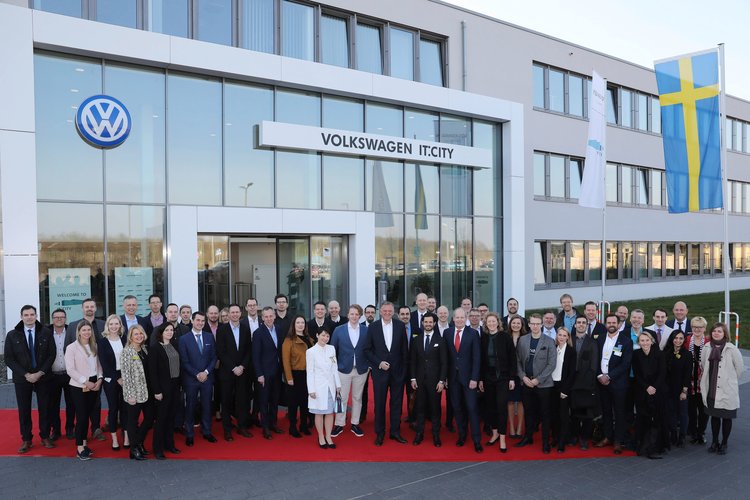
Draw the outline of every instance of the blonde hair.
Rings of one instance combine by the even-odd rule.
[[[149,338],[142,326],[137,323],[129,328],[128,332],[127,341],[127,345],[129,346],[133,344],[132,339],[134,332],[138,331],[144,335],[144,340],[141,344],[141,346],[146,345],[146,340]]]
[[[119,316],[115,314],[110,314],[112,315],[108,316],[105,322],[105,335],[110,333],[109,332],[109,322],[113,319],[117,319],[118,322],[120,326],[118,333],[120,337],[122,337],[124,333],[124,328],[122,324],[122,322]]]
[[[76,327],[76,340],[82,345],[86,346],[81,340],[81,333],[82,328],[87,327],[91,328],[91,336],[89,337],[88,344],[91,356],[97,356],[97,342],[95,338],[92,324],[87,320],[83,319],[79,321]]]
[[[557,328],[556,332],[558,333],[561,331],[565,332],[568,336],[566,343],[569,347],[573,347],[573,344],[570,331],[565,327],[561,326],[561,327]],[[555,343],[557,344],[557,339],[555,339]]]
[[[703,327],[703,328],[707,327],[707,321],[704,317],[700,316],[695,316],[690,322],[691,326],[694,327]]]

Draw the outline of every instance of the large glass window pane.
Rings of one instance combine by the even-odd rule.
[[[534,195],[542,197],[546,196],[545,189],[546,180],[545,165],[545,161],[546,155],[542,153],[534,153]]]
[[[702,273],[711,275],[712,269],[712,243],[703,243],[702,246],[703,262],[703,266]]]
[[[414,43],[413,38],[414,36],[412,32],[392,27],[389,32],[390,36],[390,76],[410,80],[414,80]]]
[[[364,159],[338,156],[323,156],[323,208],[335,210],[364,210]]]
[[[204,41],[226,45],[232,45],[232,0],[195,0],[196,31],[195,38]]]
[[[198,262],[198,309],[205,312],[209,305],[230,304],[229,283],[229,240],[228,236],[198,235],[198,246],[197,250]]]
[[[618,280],[618,244],[615,242],[607,242],[606,247],[606,281],[614,280]]]
[[[637,277],[640,281],[648,278],[648,274],[649,264],[648,260],[649,256],[648,251],[648,243],[643,242],[639,242],[637,245]]]
[[[621,255],[622,263],[622,279],[629,280],[633,280],[633,244],[630,242],[622,242],[620,245],[622,256]]]
[[[241,46],[251,50],[269,53],[274,53],[275,12],[274,5],[274,0],[242,0],[241,9]]]
[[[312,289],[311,303],[322,301],[327,303],[331,300],[339,300],[343,297],[348,297],[348,251],[346,237],[338,236],[311,236],[310,241],[311,254],[310,258]],[[305,286],[304,281],[300,286]]]
[[[469,296],[472,289],[471,271],[473,267],[472,262],[472,223],[471,219],[445,217],[441,219],[441,282],[441,304],[448,306],[450,310],[459,306],[462,298]]]
[[[549,109],[553,111],[564,112],[564,73],[551,69],[548,71],[549,85]]]
[[[652,206],[663,206],[662,187],[662,176],[663,174],[661,170],[651,170],[651,180],[650,201]]]
[[[347,23],[346,19],[339,17],[323,14],[320,21],[321,57],[321,62],[347,68],[349,67],[349,45]]]
[[[387,300],[397,304],[404,304],[404,231],[403,214],[379,214],[375,213],[375,286],[377,303]]]
[[[725,122],[725,136],[726,147],[729,151],[733,148],[732,124],[733,120],[728,117]]]
[[[544,285],[547,281],[546,274],[547,276],[547,242],[541,242],[537,241],[534,245],[534,281],[535,285]]]
[[[165,298],[164,240],[164,207],[108,205],[106,210],[107,236],[107,260],[109,273],[108,290],[110,309],[116,309],[117,314],[123,314],[122,304],[124,295],[133,294],[138,298],[138,315],[147,315],[149,295],[156,294]]]
[[[568,75],[568,101],[569,107],[568,111],[570,115],[583,117],[583,82],[582,78],[572,75]]]
[[[286,91],[278,90],[276,93],[276,121],[280,122],[304,125],[316,126],[320,126],[321,120],[321,106],[320,95],[313,93]]]
[[[311,61],[314,60],[314,7],[286,0],[282,0],[282,55],[289,57]]]
[[[743,133],[742,138],[743,136],[742,143],[742,151],[746,153],[750,151],[749,146],[750,138],[748,137],[750,133],[750,126],[747,122],[743,122],[742,125]]]
[[[439,168],[433,165],[421,164],[413,164],[407,163],[405,166],[405,190],[406,202],[405,211],[417,214],[434,213],[439,213],[439,203],[438,196],[440,192],[439,187]]]
[[[136,70],[124,67],[105,66],[105,93],[116,97],[126,104],[131,116],[131,131],[127,140],[119,147],[105,151],[107,202],[165,203],[165,75],[160,71]]]
[[[37,203],[38,220],[40,321],[46,323],[51,320],[50,312],[59,307],[66,310],[68,322],[82,317],[82,310],[79,302],[68,306],[63,294],[69,292],[71,287],[81,288],[83,297],[92,296],[97,304],[97,317],[106,317],[105,297],[104,262],[103,205],[62,203]]]
[[[651,131],[660,134],[661,132],[661,116],[659,99],[656,97],[651,97]]]
[[[584,245],[583,241],[570,241],[570,260],[569,264],[570,272],[570,282],[583,282],[585,278],[584,273],[585,264]]]
[[[732,273],[742,272],[742,255],[743,245],[740,243],[730,243],[729,247],[731,267],[730,268]]]
[[[472,201],[472,193],[471,170],[465,167],[457,166],[441,166],[440,172],[441,213],[453,215],[471,215]]]
[[[583,168],[583,161],[579,159],[569,159],[569,199],[576,200],[579,198]]]
[[[167,78],[168,89],[167,166],[169,203],[196,205],[221,205],[222,153],[222,89],[219,81],[206,78],[195,78],[172,75]]]
[[[439,240],[440,229],[439,216],[420,215],[405,215],[405,231],[406,237],[405,242],[406,304],[412,304],[419,292],[437,296],[439,292],[439,282],[440,274],[439,259],[440,255]]]
[[[304,208],[315,209],[320,208],[321,181],[320,176],[320,155],[313,153],[304,153],[277,151],[276,156],[276,178],[284,182],[276,182],[276,206],[280,208]]]
[[[474,302],[478,304],[482,302],[488,304],[491,310],[499,310],[499,301],[498,292],[502,289],[499,270],[502,259],[502,229],[499,219],[487,218],[474,218],[474,249],[475,253],[474,274],[475,289]]]
[[[533,64],[533,107],[544,108],[544,98],[545,94],[544,79],[544,68]]]
[[[648,127],[648,96],[641,94],[637,94],[638,115],[638,119],[637,126],[639,130],[647,131]]]
[[[651,253],[652,277],[657,278],[661,278],[663,275],[663,264],[662,251],[663,245],[660,243],[651,243]]]
[[[588,259],[589,273],[588,278],[589,282],[601,281],[602,272],[602,262],[601,243],[597,242],[588,242]]]
[[[713,270],[714,274],[721,274],[723,271],[723,252],[721,243],[713,243]]]
[[[175,36],[184,37],[188,37],[188,8],[189,0],[151,0],[150,4],[148,26],[151,31]]]
[[[621,88],[621,120],[620,125],[627,127],[632,127],[632,92]]]
[[[561,156],[551,155],[549,157],[549,181],[550,197],[564,199],[565,197],[565,158]]]
[[[732,194],[733,200],[733,205],[734,212],[739,213],[743,213],[743,201],[742,197],[743,187],[743,183],[735,181],[733,184]]]
[[[665,244],[665,261],[666,277],[672,277],[676,275],[676,245],[672,243]]]
[[[743,212],[746,214],[750,213],[750,184],[746,183],[743,183],[743,192],[744,208]]]
[[[78,135],[75,123],[77,110],[82,101],[90,96],[102,93],[102,81],[101,66],[90,61],[40,55],[34,55],[35,86],[35,104],[37,188],[36,192],[38,199],[101,201],[103,197],[102,151],[85,143]]]
[[[381,31],[379,27],[358,23],[356,30],[356,47],[357,69],[378,74],[382,74],[383,70],[382,57]]]
[[[500,145],[498,129],[494,124],[473,120],[473,143],[474,147],[493,150],[493,162],[491,168],[473,170],[474,200],[474,215],[501,216],[502,212],[501,203],[501,186],[502,186],[500,162]]]
[[[606,202],[616,203],[618,200],[618,170],[617,165],[613,164],[607,164],[605,173],[606,177]]]
[[[273,121],[273,91],[269,88],[227,83],[224,88],[224,205],[232,206],[272,207],[274,203],[274,151],[256,148],[257,136],[257,127],[262,120]]]
[[[649,185],[651,177],[650,170],[646,169],[636,169],[637,183],[637,204],[642,205],[649,205]]]
[[[419,54],[420,60],[420,81],[426,83],[439,86],[443,86],[442,62],[441,43],[436,41],[424,39],[420,39],[420,50]]]
[[[366,210],[378,213],[403,212],[404,187],[404,168],[402,163],[367,159],[366,164]],[[379,216],[376,214],[376,225]]]
[[[472,146],[472,135],[471,121],[467,118],[442,114],[440,118],[440,142],[448,143],[457,145]]]
[[[82,0],[33,0],[33,8],[39,10],[75,17],[82,17]]]
[[[366,108],[366,124],[365,131],[368,133],[400,137],[404,137],[404,125],[403,112],[401,108],[383,105],[367,103]]]
[[[441,136],[440,131],[441,120],[437,113],[424,112],[407,108],[404,110],[405,116],[405,138],[437,142]],[[457,128],[455,123],[447,124],[446,122],[446,127],[450,127],[452,135],[448,139],[456,139],[455,134],[461,134]],[[463,136],[466,137],[465,131]],[[445,142],[451,142],[450,140]]]
[[[607,87],[607,122],[613,124],[617,124],[617,112],[618,108],[617,89],[613,87]]]
[[[620,201],[624,204],[631,204],[633,200],[632,201],[633,189],[633,168],[628,166],[621,166],[620,170],[621,178],[621,199]]]
[[[744,243],[743,246],[744,251],[743,264],[743,271],[746,272],[750,272],[750,243]]]
[[[566,282],[566,243],[563,241],[549,241],[550,250],[551,272],[550,271],[551,279],[551,283],[562,283]]]
[[[96,0],[96,21],[133,28],[137,28],[137,0]]]
[[[288,297],[289,307],[289,314],[294,315],[299,314],[310,317],[310,288],[305,278],[310,275],[308,264],[310,260],[308,242],[307,238],[284,238],[278,240],[277,252],[278,250],[277,280],[279,291]]]
[[[323,127],[337,129],[360,132],[364,132],[364,107],[362,102],[358,101],[328,96],[324,96],[322,103],[323,108],[322,113],[322,119]]]
[[[700,275],[700,243],[694,243],[690,245],[689,268],[689,274],[695,276]]]

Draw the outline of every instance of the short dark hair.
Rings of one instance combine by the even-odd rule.
[[[246,305],[247,307],[247,303],[251,300],[255,301],[257,306],[258,302],[257,299],[254,297],[248,297],[246,300]]]
[[[483,302],[481,303],[476,306],[477,308],[482,307],[482,306],[487,307],[489,308],[488,304],[487,304]]]
[[[96,302],[94,298],[88,297],[82,301],[82,305],[88,302],[94,302],[96,305]]]
[[[205,319],[206,318],[206,314],[203,312],[199,310],[193,312],[191,318],[194,319],[198,316],[200,315],[201,316]]]
[[[422,321],[427,318],[432,318],[435,324],[439,323],[438,322],[438,318],[436,314],[430,312],[426,312],[422,317]]]
[[[375,305],[369,304],[365,306],[364,310],[367,310],[369,308],[375,309],[377,312],[377,309]]]
[[[325,302],[321,301],[318,301],[313,304],[313,310],[316,306],[320,305],[325,306],[323,307],[327,308],[327,304]]]
[[[516,298],[512,297],[510,297],[506,302],[506,307],[507,305],[511,300],[517,302],[518,304],[518,300]]]
[[[25,310],[33,310],[36,315],[37,311],[37,310],[35,306],[29,304],[25,304],[27,305],[22,306],[21,311],[20,311],[22,316]]]
[[[157,294],[151,294],[148,298],[148,302],[150,302],[152,298],[158,298],[161,302],[161,297]]]
[[[664,313],[666,315],[668,315],[667,311],[663,308],[660,307],[655,309],[653,314],[655,315],[656,313],[660,311]]]
[[[619,324],[619,319],[615,313],[611,312],[610,312],[606,314],[605,318],[605,322],[610,317],[614,317],[618,322]]]
[[[233,307],[237,307],[241,312],[242,308],[238,305],[240,304],[235,303],[231,303],[227,308],[228,310],[232,308]]]
[[[411,310],[409,306],[405,305],[401,305],[402,306],[399,306],[398,310],[399,314],[403,309],[409,310],[407,311],[411,312]]]
[[[165,306],[168,308],[172,306],[178,307],[178,311],[179,310],[179,306],[175,303],[171,302]]]
[[[154,334],[156,342],[161,343],[163,342],[163,334],[167,327],[172,327],[174,332],[175,326],[168,322],[165,322],[160,325],[154,330]],[[172,340],[174,341],[174,334],[173,332],[173,336]]]
[[[288,297],[284,294],[280,294],[282,293],[275,295],[274,300],[274,304],[278,299],[283,298],[288,302]]]
[[[592,305],[598,308],[598,306],[596,302],[592,301],[588,301],[584,304],[584,308],[590,305]]]
[[[133,295],[130,294],[123,297],[123,302],[130,299],[136,299],[137,301],[137,297]]]
[[[52,311],[51,315],[54,316],[54,314],[59,313],[63,313],[66,317],[67,315],[65,310],[61,308],[58,308],[53,311]]]

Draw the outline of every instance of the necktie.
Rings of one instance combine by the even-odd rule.
[[[683,331],[682,327],[682,323],[681,321],[677,323],[678,325],[678,330]]]
[[[36,369],[36,361],[35,356],[34,341],[32,335],[32,330],[28,328],[28,343],[31,356],[31,363],[32,369]]]
[[[657,341],[660,345],[661,342],[662,336],[662,328],[658,328],[657,331]]]
[[[196,334],[195,336],[198,347],[201,354],[202,354],[203,351],[202,336],[201,334]]]
[[[425,351],[427,351],[430,344],[430,342],[431,334],[430,336],[429,334],[425,336]]]
[[[457,353],[459,352],[460,348],[460,343],[461,339],[460,337],[462,330],[458,330],[456,333],[454,341],[454,346]]]
[[[593,324],[589,323],[588,328],[588,335],[591,335],[592,331],[592,325]]]

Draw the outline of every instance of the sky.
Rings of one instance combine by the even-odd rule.
[[[683,54],[712,48],[721,43],[725,43],[726,77],[726,92],[731,95],[750,101],[750,0],[714,0],[710,2],[695,0],[456,0],[443,0],[468,9],[648,67],[653,68],[653,61]]]

